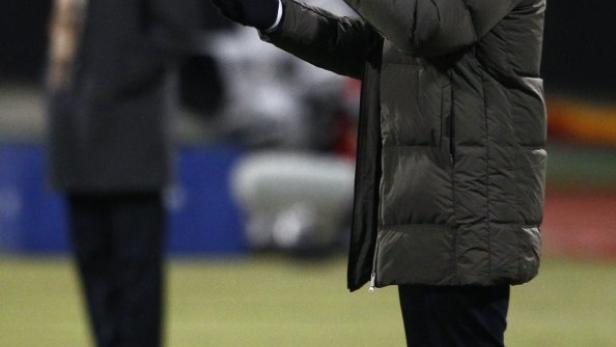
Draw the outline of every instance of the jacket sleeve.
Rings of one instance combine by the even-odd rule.
[[[511,12],[517,0],[344,0],[384,37],[394,43],[398,48],[417,56],[436,56],[449,54],[476,43],[505,17]]]
[[[262,39],[271,43],[312,64],[340,74],[360,79],[366,61],[372,56],[380,41],[380,36],[368,25],[362,20],[336,16],[324,10],[308,6],[298,1],[290,0],[283,0],[284,16],[279,28],[272,33],[261,33]]]

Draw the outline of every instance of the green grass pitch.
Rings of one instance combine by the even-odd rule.
[[[167,347],[234,346],[318,346],[354,347],[361,346],[403,346],[403,331],[394,288],[379,290],[374,294],[368,294],[366,289],[352,295],[344,289],[345,264],[342,258],[315,264],[295,263],[271,257],[258,257],[238,260],[175,259],[168,266],[168,282]],[[616,266],[609,264],[548,260],[544,264],[540,278],[528,285],[514,288],[507,336],[508,346],[517,347],[551,346],[566,347],[616,347]],[[91,345],[81,305],[81,301],[70,262],[61,258],[21,258],[5,257],[0,259],[0,347],[78,347]]]

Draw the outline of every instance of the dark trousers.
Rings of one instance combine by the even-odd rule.
[[[510,290],[509,286],[485,287],[441,287],[419,286],[399,286],[399,294],[408,347],[504,347],[504,335],[507,324],[507,316]]]
[[[71,227],[71,237],[80,277],[97,346],[102,347],[161,347],[161,339],[163,304],[163,263],[164,213],[160,193],[146,194],[96,195],[69,195],[69,208]]]

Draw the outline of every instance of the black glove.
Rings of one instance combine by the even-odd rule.
[[[211,0],[220,10],[222,14],[234,21],[238,22],[244,25],[255,27],[260,30],[264,30],[273,26],[277,20],[278,12],[280,4],[279,0]]]

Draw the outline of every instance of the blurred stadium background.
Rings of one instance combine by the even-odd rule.
[[[178,182],[167,194],[170,223],[169,249],[168,338],[170,346],[399,346],[403,338],[395,291],[388,288],[368,297],[366,292],[349,296],[344,289],[344,244],[352,168],[353,126],[358,84],[311,68],[256,41],[256,33],[222,25],[205,36],[203,51],[184,63],[177,83],[179,107],[175,119],[179,153]],[[613,330],[616,325],[616,142],[616,51],[610,27],[616,4],[597,0],[578,2],[560,0],[549,3],[544,63],[550,126],[550,156],[545,225],[545,263],[539,280],[514,290],[508,342],[512,346],[616,346]],[[0,346],[85,346],[89,343],[84,316],[70,260],[66,256],[66,225],[62,200],[47,188],[45,177],[45,93],[41,85],[45,67],[46,37],[50,1],[2,1],[0,13]],[[215,71],[219,82],[201,86],[218,99],[195,97],[195,76],[211,76]],[[262,101],[258,110],[243,105],[255,104],[237,97],[248,94]],[[326,199],[318,199],[309,193],[316,190],[331,193]],[[243,88],[259,83],[261,93],[247,93]],[[319,1],[339,12],[346,10],[330,1]],[[311,170],[324,175],[305,174]]]

